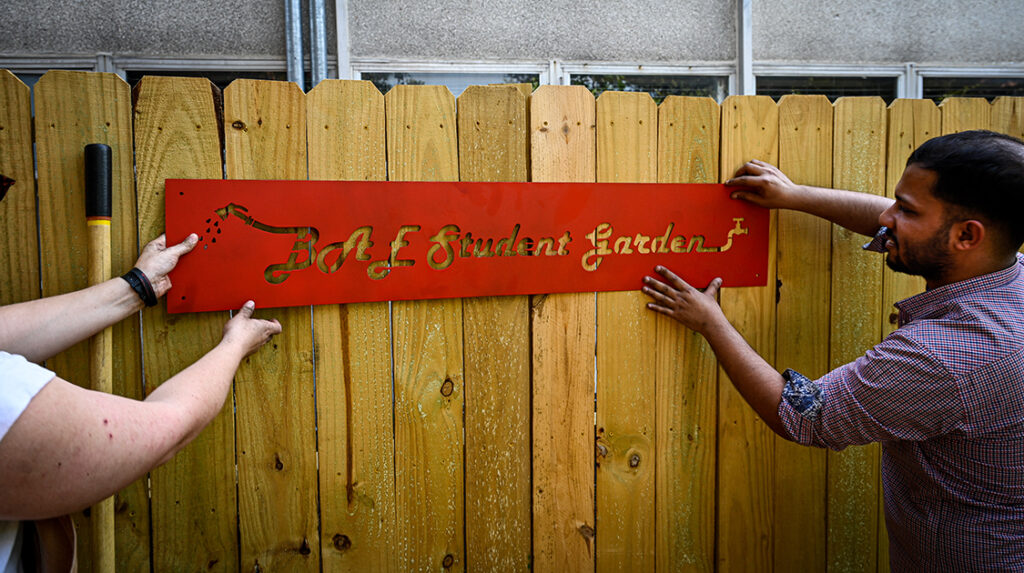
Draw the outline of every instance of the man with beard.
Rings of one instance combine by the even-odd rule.
[[[742,396],[778,435],[802,444],[835,449],[872,442],[882,442],[882,476],[893,571],[1024,570],[1024,257],[1018,251],[1024,241],[1024,144],[1015,138],[986,131],[972,131],[930,139],[912,154],[892,199],[866,194],[796,185],[774,166],[756,160],[745,164],[727,184],[739,187],[731,196],[765,207],[794,209],[817,215],[874,239],[864,248],[887,253],[886,263],[894,270],[924,277],[927,291],[898,303],[900,328],[855,361],[813,380],[789,369],[780,374],[764,361],[729,323],[715,300],[722,280],[716,278],[703,291],[693,288],[664,267],[655,268],[660,278],[645,277],[643,290],[652,300],[647,307],[675,319],[704,336]]]

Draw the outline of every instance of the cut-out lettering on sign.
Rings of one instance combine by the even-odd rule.
[[[732,199],[724,186],[709,184],[386,182],[195,180],[166,180],[166,226],[169,245],[181,241],[192,231],[201,237],[197,248],[178,262],[167,304],[171,313],[233,309],[252,298],[261,308],[315,304],[568,292],[635,290],[658,263],[667,266],[700,288],[719,275],[727,286],[757,286],[766,284],[769,216],[766,210]]]

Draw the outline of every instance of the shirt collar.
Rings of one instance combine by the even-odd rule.
[[[998,271],[942,286],[894,303],[899,312],[899,327],[913,320],[937,316],[944,312],[947,302],[1003,286],[1018,278],[1024,270],[1024,255],[1018,253],[1016,263]]]

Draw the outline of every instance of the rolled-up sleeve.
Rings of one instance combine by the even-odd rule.
[[[788,369],[784,375],[786,382],[778,413],[793,442],[838,450],[849,446],[889,440],[922,440],[951,431],[963,425],[965,415],[956,380],[924,347],[897,331],[857,360],[836,369],[815,381]]]

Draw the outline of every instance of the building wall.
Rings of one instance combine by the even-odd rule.
[[[979,64],[1020,63],[1024,57],[1024,36],[1020,30],[1024,17],[1021,0],[916,0],[911,2],[886,0],[845,0],[825,2],[818,0],[753,0],[754,60],[769,61],[848,63],[891,63],[914,62],[930,64]]]
[[[623,1],[619,0],[553,0],[549,2],[514,0],[415,2],[404,0],[349,0],[351,52],[353,58],[403,57],[407,58],[544,60],[553,59],[635,62],[723,61],[735,59],[735,8],[733,3],[720,0],[693,0],[669,2],[654,0]]]
[[[0,54],[21,56],[35,54],[91,54],[106,52],[124,56],[199,57],[233,56],[250,57],[285,57],[285,41],[284,2],[280,0],[163,0],[157,3],[134,0],[4,0],[0,5],[0,18],[4,31],[0,36]],[[333,28],[333,10],[328,25]]]

